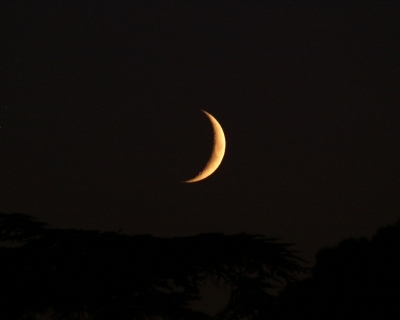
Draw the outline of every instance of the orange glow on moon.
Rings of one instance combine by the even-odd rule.
[[[213,150],[211,156],[204,169],[195,177],[191,179],[183,182],[189,183],[196,182],[204,179],[211,175],[220,165],[224,156],[226,146],[226,142],[224,133],[221,126],[215,118],[210,114],[203,110],[201,110],[209,119],[212,125],[214,134],[214,145]]]

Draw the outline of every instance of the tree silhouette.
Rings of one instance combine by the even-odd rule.
[[[7,244],[14,240],[14,246],[0,246],[1,265],[0,270],[0,319],[18,320],[23,319],[33,319],[40,314],[52,314],[53,319],[148,319],[152,318],[173,319],[209,319],[208,315],[190,309],[190,303],[200,298],[200,287],[207,279],[228,285],[231,290],[230,300],[226,308],[216,315],[218,319],[232,319],[255,318],[262,308],[272,310],[276,307],[276,299],[271,290],[278,286],[295,281],[297,276],[306,270],[301,264],[301,259],[284,244],[256,235],[240,234],[236,235],[206,234],[191,237],[173,238],[159,238],[148,235],[130,236],[109,232],[52,229],[30,217],[22,214],[0,214],[0,240]]]
[[[398,298],[400,294],[400,221],[394,225],[380,229],[370,240],[366,238],[342,240],[337,247],[321,249],[316,257],[316,264],[312,271],[312,277],[296,284],[289,286],[281,298],[281,319],[297,319],[303,316],[314,319],[400,319],[400,310],[398,306]]]

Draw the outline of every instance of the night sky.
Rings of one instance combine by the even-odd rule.
[[[186,236],[209,232],[261,234],[290,242],[309,260],[319,248],[335,244],[347,237],[371,236],[379,228],[395,222],[400,218],[400,129],[400,12],[396,2],[300,1],[244,1],[240,2],[194,1],[90,2],[48,1],[3,1],[0,5],[0,212],[28,214],[57,228],[94,229],[160,236]],[[204,181],[191,184],[182,183],[202,170],[212,152],[212,126],[200,109],[210,112],[224,128],[227,143],[225,156],[218,170]]]

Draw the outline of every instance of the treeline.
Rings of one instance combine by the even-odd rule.
[[[24,214],[0,214],[0,319],[14,320],[37,319],[41,314],[57,319],[90,319],[97,320],[120,319],[212,319],[208,315],[190,308],[191,302],[200,299],[200,287],[207,280],[228,286],[231,292],[228,305],[213,318],[221,320],[236,319],[297,319],[301,317],[316,319],[397,319],[400,315],[397,305],[400,289],[400,223],[380,230],[372,239],[345,240],[336,247],[322,250],[318,253],[315,266],[311,270],[307,269],[301,257],[291,249],[291,245],[258,235],[239,234],[235,235],[211,234],[177,238],[159,238],[148,235],[130,236],[109,232],[54,229]]]

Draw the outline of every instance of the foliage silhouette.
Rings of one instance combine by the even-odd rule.
[[[208,315],[190,309],[190,303],[200,298],[199,288],[206,279],[210,279],[215,283],[224,283],[231,288],[231,297],[227,307],[216,315],[218,319],[231,319],[254,318],[262,308],[275,309],[277,301],[270,289],[295,281],[297,276],[306,271],[296,253],[290,250],[289,245],[259,236],[244,234],[233,235],[209,234],[179,238],[158,238],[148,235],[130,236],[109,232],[52,229],[30,217],[22,214],[0,214],[0,240],[4,243],[15,242],[17,246],[0,246],[0,319],[18,320],[25,319],[36,319],[37,315],[51,313],[54,319],[148,319],[153,318],[174,319],[209,319]]]
[[[400,319],[400,310],[398,306],[398,299],[400,295],[400,221],[394,225],[380,229],[370,240],[366,238],[342,240],[337,247],[321,249],[316,257],[316,263],[312,271],[312,277],[298,283],[289,285],[281,296],[280,319],[296,319],[304,317],[312,319]]]

